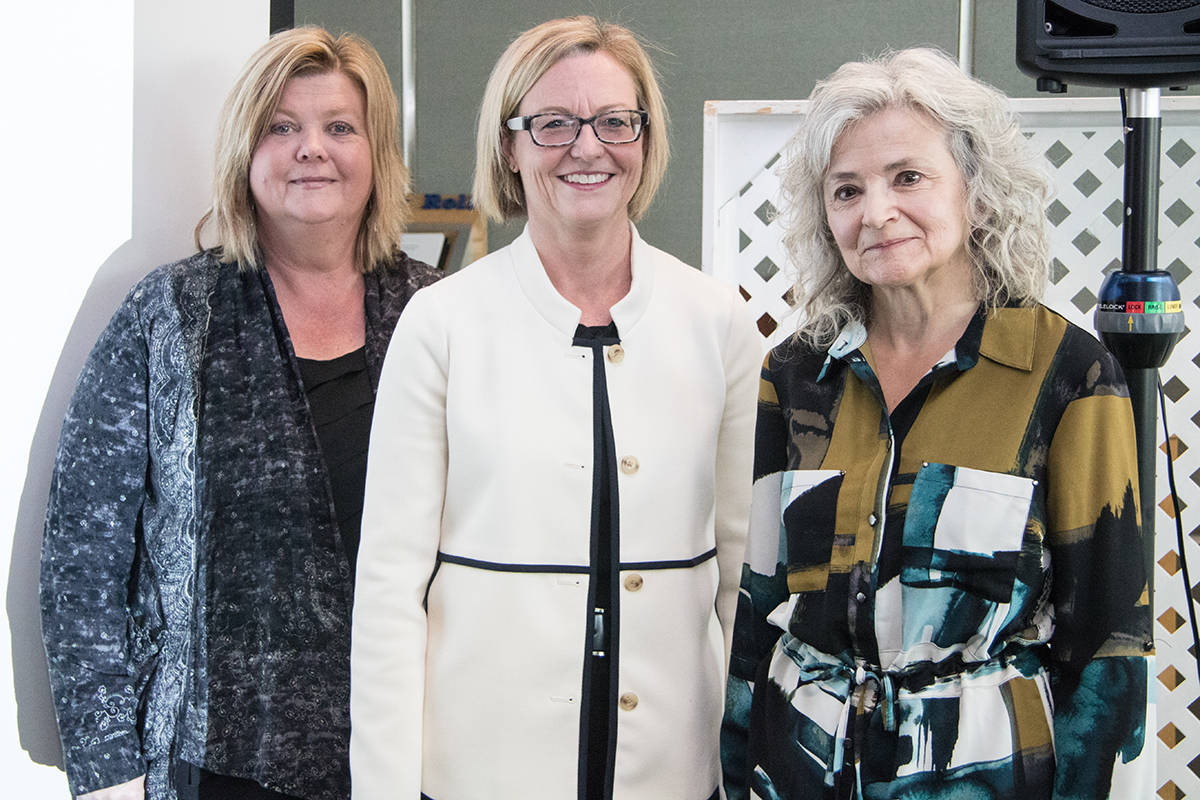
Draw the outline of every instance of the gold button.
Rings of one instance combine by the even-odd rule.
[[[639,702],[638,696],[632,692],[628,692],[621,695],[619,699],[619,705],[622,710],[627,711],[631,711],[635,709]]]
[[[643,585],[643,577],[636,573],[634,573],[627,576],[624,580],[624,585],[625,589],[631,592],[638,592]]]
[[[620,463],[620,469],[624,474],[631,475],[635,473],[639,470],[639,463],[636,457],[632,456],[626,456],[621,458]]]
[[[620,344],[610,346],[607,350],[607,357],[609,361],[615,364],[618,364],[622,362],[625,354],[623,348]]]

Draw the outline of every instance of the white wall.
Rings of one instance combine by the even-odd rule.
[[[132,283],[154,266],[191,253],[191,230],[207,204],[216,116],[240,66],[268,34],[268,0],[63,0],[13,5],[5,21],[11,47],[0,148],[10,188],[0,205],[8,267],[0,297],[0,336],[5,352],[0,388],[0,587],[5,595],[9,637],[0,637],[0,773],[5,797],[48,798],[68,796],[49,694],[38,619],[37,575],[42,523],[54,451],[67,399],[90,346]]]

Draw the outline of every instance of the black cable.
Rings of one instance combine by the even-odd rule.
[[[1185,539],[1174,475],[1171,440],[1167,423],[1166,405],[1160,377],[1157,382],[1164,437],[1167,447],[1167,475],[1174,512],[1178,546],[1187,603],[1187,616],[1191,629],[1193,641],[1193,657],[1197,664],[1198,673],[1200,673],[1200,630],[1198,630],[1194,608],[1195,604],[1192,597],[1192,588],[1185,551]],[[1143,509],[1143,514],[1153,514],[1153,509]]]

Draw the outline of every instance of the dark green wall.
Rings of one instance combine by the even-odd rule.
[[[763,99],[804,99],[817,81],[843,62],[889,49],[930,44],[957,54],[959,0],[660,0],[639,3],[617,0],[415,0],[417,132],[414,159],[415,191],[458,195],[471,189],[476,115],[486,78],[504,47],[520,32],[548,18],[590,13],[626,25],[662,49],[650,52],[660,74],[671,117],[672,160],[662,190],[639,228],[646,240],[698,266],[701,247],[702,113],[704,100]],[[976,0],[975,74],[1013,96],[1035,96],[1033,81],[1015,67],[1015,0]],[[315,22],[363,34],[379,48],[399,89],[400,1],[296,0],[296,23]],[[521,229],[512,224],[491,229],[492,248],[508,243]],[[1069,96],[1107,95],[1112,91],[1072,87]]]

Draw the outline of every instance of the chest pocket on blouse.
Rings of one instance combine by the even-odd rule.
[[[936,463],[926,463],[917,473],[906,514],[903,532],[900,580],[905,585],[922,588],[954,587],[999,603],[1010,602],[1034,489],[1036,482],[1025,477]]]

